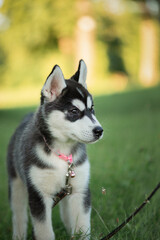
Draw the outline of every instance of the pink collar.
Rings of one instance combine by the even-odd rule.
[[[71,164],[73,163],[73,161],[72,154],[71,154],[68,156],[64,154],[62,154],[58,152],[58,154],[55,152],[54,152],[59,158]]]
[[[54,151],[48,144],[44,136],[41,134],[41,136],[42,136],[45,143],[49,150],[52,152],[61,159],[65,161],[69,164],[72,164],[73,163],[73,159],[72,154],[68,155],[68,156],[64,154],[62,154],[59,152]]]

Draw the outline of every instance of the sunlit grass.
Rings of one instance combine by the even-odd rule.
[[[10,108],[27,106],[31,106],[39,104],[41,89],[42,88],[45,81],[45,78],[44,81],[42,81],[36,85],[31,86],[12,87],[5,88],[0,89],[0,109]],[[89,91],[95,96],[96,96],[118,92],[125,90],[127,85],[127,78],[120,76],[115,76],[106,80],[103,79],[93,80],[93,84],[91,81],[88,87]]]
[[[31,88],[22,88],[14,89],[16,88],[10,89],[6,89],[2,91],[0,91],[0,107],[1,109],[19,107],[25,106],[34,105],[38,104],[40,97],[40,86],[36,88],[35,87]]]

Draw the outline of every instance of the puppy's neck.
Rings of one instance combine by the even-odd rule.
[[[76,146],[78,143],[72,140],[63,142],[58,140],[59,139],[54,138],[48,142],[44,135],[41,132],[40,134],[43,140],[43,142],[46,148],[48,148],[48,150],[56,154],[57,155],[58,153],[68,155],[72,154],[73,150]]]
[[[72,149],[74,148],[75,145],[76,147],[77,143],[72,141],[62,142],[60,142],[56,140],[54,142],[54,149],[58,150],[59,152],[63,154],[68,155],[72,153]]]

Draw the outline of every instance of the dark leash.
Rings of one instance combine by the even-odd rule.
[[[61,200],[67,196],[72,194],[72,186],[69,182],[70,178],[76,177],[74,176],[76,175],[72,176],[74,170],[73,169],[73,164],[69,164],[68,166],[68,170],[66,174],[66,177],[65,188],[63,188],[61,192],[57,193],[53,199],[54,202],[52,208],[54,208]]]
[[[150,203],[151,199],[154,195],[160,188],[160,183],[158,183],[158,185],[156,187],[145,200],[129,217],[121,224],[112,231],[106,236],[100,239],[101,240],[106,240],[110,239],[116,234],[124,227],[126,226],[126,224],[130,222],[141,210],[145,207],[147,203]],[[72,194],[71,193],[71,192],[65,189],[62,190],[62,191],[55,196],[54,201],[53,207],[55,207],[62,199],[68,195]]]
[[[149,203],[154,194],[160,189],[160,181],[157,186],[155,188],[146,199],[131,215],[121,224],[112,231],[106,236],[100,239],[101,240],[106,240],[110,239],[124,227],[126,226],[126,224],[130,222],[140,211],[140,209],[141,211],[143,207],[144,209],[144,205],[145,207],[147,203]]]
[[[62,191],[57,194],[56,195],[53,199],[54,202],[52,208],[54,208],[62,199],[71,194],[70,192],[69,192],[65,189],[62,190]]]

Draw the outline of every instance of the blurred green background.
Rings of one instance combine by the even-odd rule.
[[[152,86],[160,82],[158,67],[159,51],[158,32],[159,24],[158,15],[159,11],[158,0],[147,1],[137,0],[77,0],[36,0],[32,1],[24,0],[0,0],[0,108],[12,107],[12,106],[37,104],[39,100],[39,93],[43,83],[54,65],[57,64],[62,68],[65,77],[68,78],[76,71],[79,59],[83,58],[86,62],[88,67],[88,87],[95,95],[110,93],[138,87],[148,86]]]
[[[71,77],[77,69],[79,59],[83,58],[88,65],[88,76],[87,80],[88,88],[95,97],[96,114],[105,131],[103,139],[94,146],[88,146],[88,152],[91,163],[91,181],[92,203],[102,217],[106,225],[105,227],[94,210],[92,212],[92,240],[98,240],[113,229],[127,217],[135,208],[139,206],[159,181],[160,131],[160,91],[159,60],[159,9],[158,0],[55,0],[0,0],[0,131],[1,135],[0,144],[0,240],[10,240],[12,235],[11,218],[11,212],[9,206],[7,190],[6,151],[9,139],[17,125],[26,113],[35,110],[35,106],[39,104],[40,91],[46,78],[55,64],[60,65],[66,79]],[[160,239],[159,223],[160,219],[159,200],[158,192],[149,205],[123,230],[112,239],[119,240],[156,240]],[[53,221],[58,239],[65,240],[70,238],[65,231],[58,215],[58,208],[54,209]],[[28,239],[31,239],[31,227],[30,225]],[[101,191],[103,186],[106,190],[106,196]]]

